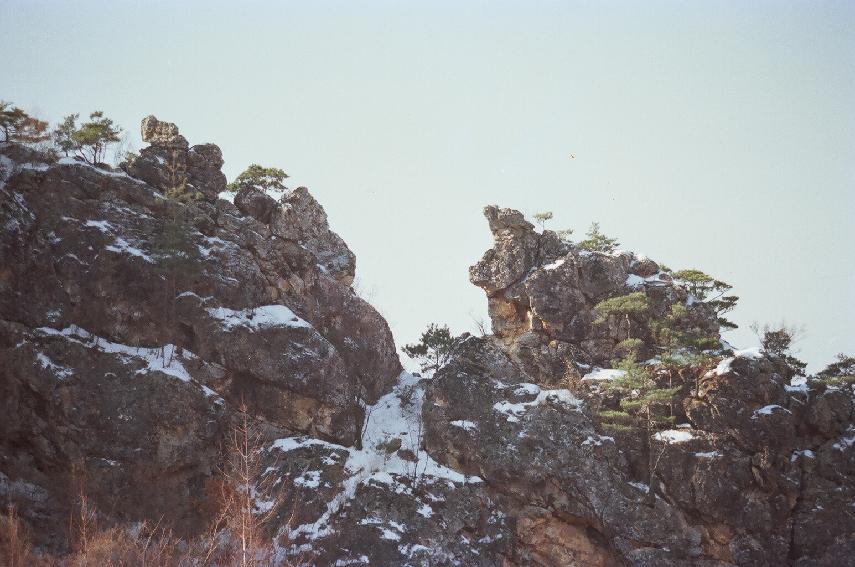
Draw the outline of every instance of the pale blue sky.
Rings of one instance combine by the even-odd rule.
[[[222,147],[229,179],[251,162],[281,166],[323,202],[333,226],[356,251],[360,284],[388,320],[399,342],[411,341],[429,321],[446,322],[457,332],[473,328],[472,318],[486,314],[484,294],[468,282],[467,269],[491,244],[480,210],[486,203],[556,213],[552,228],[574,227],[580,235],[593,219],[625,245],[675,268],[698,267],[733,284],[742,301],[732,317],[743,327],[725,336],[740,347],[757,344],[748,324],[785,320],[806,327],[798,353],[816,369],[840,351],[855,352],[855,256],[852,231],[855,205],[855,2],[425,2],[221,2],[0,0],[0,95],[54,122],[66,113],[101,109],[130,131],[133,145],[140,148],[138,123],[149,112],[177,124],[192,143],[215,142]]]

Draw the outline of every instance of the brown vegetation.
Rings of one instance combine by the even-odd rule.
[[[275,558],[274,534],[268,529],[271,519],[284,514],[285,533],[278,536],[279,543],[287,542],[287,530],[292,524],[298,508],[288,489],[290,482],[276,482],[270,468],[263,468],[264,441],[258,427],[242,405],[224,447],[224,463],[211,491],[215,503],[210,523],[201,535],[191,539],[181,539],[161,523],[143,522],[127,525],[113,526],[101,525],[99,512],[86,495],[83,483],[79,483],[78,498],[69,520],[69,535],[65,553],[52,553],[34,548],[26,526],[15,507],[10,505],[0,516],[0,567],[199,567],[208,565],[254,567],[273,565]],[[276,565],[300,565],[303,561],[302,555],[276,559]]]

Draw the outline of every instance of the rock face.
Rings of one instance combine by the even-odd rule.
[[[675,303],[685,304],[692,326],[712,335],[719,334],[715,313],[704,303],[687,301],[689,294],[651,260],[628,252],[605,254],[575,249],[551,231],[537,233],[518,211],[490,206],[484,212],[494,239],[494,247],[486,252],[482,259],[470,268],[471,282],[485,290],[494,333],[511,349],[515,358],[533,368],[553,365],[554,355],[547,346],[553,341],[573,350],[573,358],[582,363],[606,365],[617,356],[615,346],[627,337],[629,325],[641,333],[632,335],[650,343],[647,322],[652,318],[662,318]],[[650,312],[625,318],[612,316],[600,322],[593,307],[605,298],[643,290],[651,306]]]
[[[272,203],[267,224],[216,197],[225,188],[221,152],[212,143],[189,147],[174,125],[147,117],[142,126],[144,139],[153,143],[124,172],[94,167],[66,158],[52,164],[47,156],[20,146],[0,145],[0,312],[0,499],[10,494],[33,500],[21,507],[32,522],[43,525],[65,513],[73,485],[70,471],[87,482],[102,509],[116,509],[116,519],[156,518],[162,515],[181,528],[196,525],[206,483],[216,471],[223,432],[235,407],[241,403],[279,435],[304,433],[349,446],[358,440],[366,404],[373,403],[395,383],[401,369],[389,328],[380,315],[350,288],[354,270],[354,255],[328,226],[323,209],[303,187]],[[195,264],[179,274],[169,261],[177,253],[164,244],[175,216],[188,220],[180,227]],[[186,205],[163,198],[172,185],[173,157],[186,178],[186,191],[199,191],[204,197]]]
[[[628,336],[620,321],[597,321],[592,306],[605,298],[642,290],[652,306],[649,314],[631,320],[647,354],[654,352],[650,337],[642,333],[649,319],[663,316],[676,301],[687,305],[693,324],[717,334],[713,313],[649,260],[627,253],[603,254],[578,250],[546,231],[539,235],[517,211],[488,207],[485,212],[496,245],[470,271],[472,282],[486,290],[495,336],[460,340],[450,361],[428,385],[423,410],[426,449],[439,463],[484,479],[489,497],[502,502],[516,542],[501,558],[513,564],[565,565],[849,565],[855,534],[855,516],[849,509],[855,488],[853,390],[830,387],[819,381],[791,383],[792,372],[784,362],[749,350],[705,366],[657,370],[659,384],[681,387],[679,399],[670,409],[677,425],[646,440],[643,431],[607,434],[596,421],[596,409],[608,403],[608,393],[597,384],[607,374],[591,366],[607,364],[619,339]]]
[[[142,150],[139,156],[125,163],[123,167],[132,177],[142,180],[164,192],[183,185],[202,194],[207,201],[215,202],[219,194],[226,189],[226,176],[220,171],[224,161],[219,147],[213,144],[203,144],[190,147],[186,139],[180,134],[177,126],[173,123],[161,122],[151,115],[143,119],[141,126],[142,140],[151,144]]]
[[[221,448],[241,403],[265,432],[263,474],[283,499],[258,492],[256,506],[273,511],[268,533],[276,545],[277,564],[430,566],[851,566],[855,543],[855,404],[852,387],[794,378],[786,362],[753,350],[713,354],[704,362],[673,366],[649,364],[658,384],[679,389],[677,400],[660,409],[675,420],[672,429],[605,431],[597,413],[619,402],[602,383],[616,374],[608,366],[628,336],[638,339],[643,361],[659,354],[648,325],[680,306],[686,327],[718,338],[717,314],[649,259],[626,252],[605,254],[583,251],[549,231],[536,232],[518,211],[489,206],[485,212],[495,244],[470,271],[471,281],[486,291],[494,335],[459,337],[448,363],[430,378],[402,373],[387,323],[352,290],[355,256],[329,225],[324,210],[304,187],[275,196],[253,186],[237,192],[233,203],[216,198],[225,185],[220,150],[211,144],[190,147],[175,125],[146,117],[141,132],[151,145],[119,171],[49,157],[22,146],[0,145],[0,480],[0,500],[13,502],[46,549],[62,549],[69,511],[80,489],[89,494],[109,522],[163,521],[184,535],[201,531],[212,513],[210,485],[226,457]],[[599,319],[594,308],[600,301],[632,292],[643,293],[651,307],[643,314]],[[176,192],[202,195],[185,204],[174,199]]]

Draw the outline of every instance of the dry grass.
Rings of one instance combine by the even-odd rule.
[[[297,507],[293,494],[276,490],[271,478],[265,478],[262,469],[263,444],[257,429],[242,408],[239,418],[227,440],[225,449],[226,457],[220,478],[211,489],[213,504],[208,525],[201,535],[192,539],[180,539],[159,523],[142,523],[120,526],[105,526],[100,524],[98,511],[87,497],[80,482],[77,489],[79,495],[68,525],[69,539],[66,552],[60,554],[38,553],[34,548],[24,523],[12,505],[0,513],[0,567],[199,567],[215,565],[221,567],[273,567],[275,557],[270,524],[278,512],[286,511],[286,527],[295,519]],[[276,564],[281,566],[306,564],[303,556],[284,559],[280,557]],[[259,501],[267,503],[261,510],[258,505]]]

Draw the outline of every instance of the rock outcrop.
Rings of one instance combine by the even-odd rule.
[[[327,224],[324,210],[303,187],[289,192],[272,206],[272,218],[265,224],[216,196],[225,188],[220,149],[210,143],[190,147],[175,126],[149,117],[142,122],[143,137],[152,144],[121,172],[65,158],[53,163],[48,156],[13,144],[0,147],[0,350],[0,449],[1,497],[14,493],[34,500],[20,507],[40,525],[66,512],[73,474],[86,480],[102,509],[116,510],[116,519],[165,517],[175,524],[193,527],[207,481],[216,472],[223,431],[234,409],[242,403],[279,435],[303,433],[349,445],[358,441],[366,404],[373,403],[395,383],[401,369],[389,328],[381,316],[349,287],[355,270],[353,254]],[[169,258],[186,252],[169,249],[168,230],[179,230],[195,264],[177,276]],[[174,164],[185,174],[186,192],[198,191],[203,197],[185,204],[163,197],[173,187]],[[174,218],[187,219],[175,229]]]
[[[537,233],[518,211],[490,206],[484,210],[494,239],[494,247],[486,252],[482,259],[470,268],[470,281],[486,291],[493,331],[511,350],[515,358],[535,367],[552,367],[555,356],[549,346],[552,341],[572,350],[572,359],[582,363],[606,365],[616,357],[615,347],[628,333],[628,325],[638,330],[645,344],[651,343],[647,323],[650,319],[663,317],[674,303],[685,304],[693,326],[713,336],[719,333],[715,314],[705,303],[689,301],[687,289],[674,283],[671,276],[650,259],[627,252],[605,254],[576,249],[549,230]],[[628,318],[610,317],[601,321],[593,307],[606,298],[634,291],[644,291],[652,308],[642,315],[635,314]],[[642,354],[654,354],[647,348]]]
[[[258,492],[256,505],[274,517],[268,528],[279,564],[430,566],[850,566],[855,548],[855,405],[851,386],[795,377],[787,362],[754,350],[731,352],[713,347],[704,359],[665,365],[650,325],[679,308],[685,329],[719,339],[716,312],[652,260],[629,252],[599,253],[582,250],[550,231],[537,232],[518,211],[489,206],[485,212],[495,244],[470,271],[471,282],[485,290],[494,334],[458,338],[448,363],[429,378],[402,372],[387,323],[352,291],[355,256],[329,225],[324,210],[304,187],[276,195],[245,186],[229,201],[216,198],[225,187],[220,149],[210,144],[190,147],[175,125],[146,117],[142,137],[152,144],[119,170],[59,160],[18,145],[0,145],[0,491],[0,500],[15,503],[45,549],[62,549],[68,511],[81,488],[95,500],[103,517],[116,524],[160,519],[183,535],[198,532],[212,512],[208,491],[223,462],[222,444],[241,404],[265,432],[264,476],[283,498]],[[658,384],[678,389],[676,400],[659,408],[675,422],[669,429],[606,431],[598,411],[617,407],[616,394],[602,384],[621,373],[609,367],[629,336]],[[627,316],[599,316],[598,302],[633,292],[642,294],[650,308]]]
[[[178,128],[174,123],[161,122],[151,115],[143,119],[141,126],[142,140],[151,144],[142,150],[139,156],[125,163],[124,168],[132,177],[142,180],[163,191],[185,185],[188,189],[197,191],[208,201],[215,202],[219,194],[226,189],[226,178],[221,169],[224,162],[220,148],[214,144],[201,144],[190,147],[185,137],[179,134]]]
[[[598,320],[592,307],[603,299],[635,291],[645,292],[652,309],[631,322],[647,354],[653,354],[652,338],[643,334],[649,320],[665,315],[672,304],[680,301],[692,315],[692,324],[717,335],[714,313],[650,260],[627,253],[602,254],[579,250],[547,231],[540,235],[517,211],[487,207],[485,213],[496,244],[470,271],[472,282],[486,290],[495,336],[461,339],[450,362],[436,374],[427,389],[423,412],[427,451],[442,464],[484,479],[489,497],[506,503],[504,510],[515,530],[516,545],[502,558],[516,564],[559,565],[850,565],[855,519],[850,509],[855,481],[852,470],[854,430],[853,390],[830,387],[818,381],[791,383],[793,371],[782,361],[751,350],[716,359],[711,366],[659,369],[656,380],[682,389],[678,401],[670,409],[677,425],[646,442],[644,431],[609,433],[598,422],[595,411],[609,402],[600,381],[611,375],[595,366],[606,365],[620,339],[629,336],[619,320]]]

